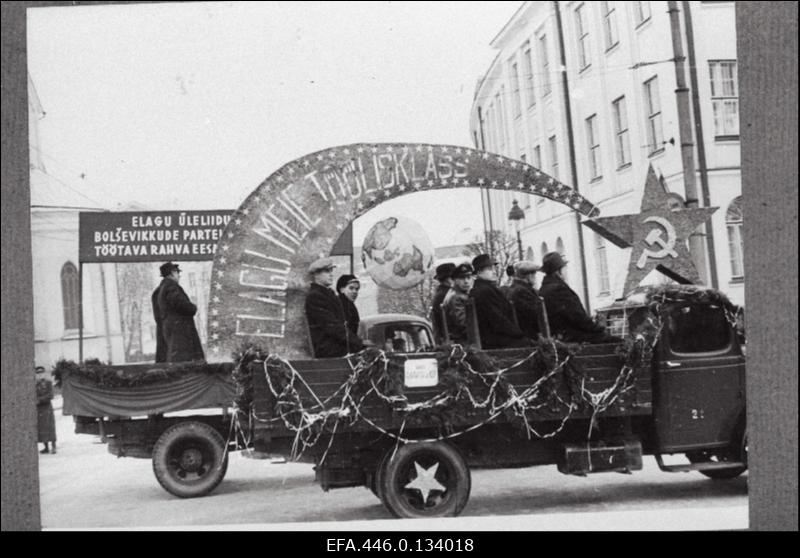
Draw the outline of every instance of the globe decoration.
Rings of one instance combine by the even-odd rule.
[[[403,217],[389,217],[378,222],[368,231],[362,246],[362,260],[367,272],[378,285],[395,290],[408,289],[422,282],[434,262],[434,252],[432,244],[423,228],[416,221]]]

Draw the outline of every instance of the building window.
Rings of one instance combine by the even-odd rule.
[[[599,235],[595,234],[596,262],[596,266],[599,283],[599,294],[608,294],[610,291],[610,284],[608,267],[605,240]]]
[[[559,166],[557,148],[556,136],[555,135],[548,137],[548,155],[551,165],[551,176],[557,179],[559,178],[558,170]]]
[[[65,329],[78,329],[80,326],[80,302],[79,281],[78,272],[75,266],[70,261],[63,265],[61,272],[61,277],[62,299],[64,318],[64,325]]]
[[[599,139],[599,132],[597,126],[597,115],[595,114],[585,120],[586,128],[586,137],[591,180],[595,180],[600,178],[602,174],[602,169]]]
[[[609,50],[619,42],[619,38],[616,15],[616,9],[615,2],[607,2],[603,1],[601,5],[604,22],[605,46],[606,50]]]
[[[530,261],[534,260],[534,255],[533,248],[529,246],[526,250],[525,254],[526,260]]]
[[[585,5],[581,4],[576,8],[574,13],[575,15],[576,35],[578,40],[577,46],[579,67],[582,70],[589,66],[590,62],[589,49],[589,38],[588,27],[585,20]]]
[[[612,106],[613,118],[615,137],[615,146],[617,167],[620,168],[631,163],[630,152],[630,144],[627,117],[627,113],[625,97],[624,96],[613,101]]]
[[[634,18],[636,26],[638,26],[651,18],[650,1],[634,1],[633,4]]]
[[[516,62],[510,64],[511,81],[512,79],[513,98],[512,96],[514,114],[515,118],[521,117],[521,109],[522,103],[519,76],[518,66]]]
[[[497,117],[496,121],[498,141],[498,152],[505,155],[506,143],[507,145],[506,136],[506,131],[502,98],[505,94],[504,88],[501,87],[501,91],[495,96],[495,103],[497,110]]]
[[[742,229],[743,223],[743,215],[741,205],[741,196],[733,200],[728,208],[726,215],[726,224],[728,236],[732,279],[737,280],[744,280],[743,247]]]
[[[542,34],[539,38],[539,55],[540,73],[542,81],[542,95],[545,96],[551,93],[551,87],[549,71],[549,62],[547,46],[547,38],[545,34]]]
[[[523,46],[523,53],[526,89],[528,102],[528,106],[531,107],[535,105],[535,99],[534,82],[532,53],[530,43],[526,42]]]
[[[533,158],[532,162],[533,166],[537,169],[541,169],[542,162],[541,155],[541,145],[536,145],[533,149]]]
[[[661,149],[663,145],[663,133],[658,82],[658,77],[656,76],[644,83],[644,92],[647,121],[647,135],[648,145],[651,155]]]
[[[733,60],[719,60],[715,61],[709,61],[711,86],[711,92],[715,132],[716,138],[738,138],[739,134],[737,61]]]
[[[549,249],[547,244],[546,242],[542,242],[540,247],[542,258],[543,259],[546,254],[549,253]]]

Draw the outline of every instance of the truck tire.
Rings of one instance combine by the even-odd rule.
[[[413,518],[456,516],[463,510],[469,498],[471,483],[470,472],[461,454],[452,446],[443,442],[406,443],[395,450],[391,448],[382,463],[377,476],[377,491],[385,507],[396,517]]]
[[[228,461],[223,437],[213,428],[205,423],[194,421],[189,421],[176,424],[168,428],[163,432],[154,445],[152,459],[155,476],[163,488],[173,495],[183,498],[199,497],[210,493],[223,479],[227,470]]]

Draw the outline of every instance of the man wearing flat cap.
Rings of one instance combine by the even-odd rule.
[[[170,362],[201,361],[205,360],[201,342],[194,321],[197,308],[191,301],[179,284],[181,270],[177,264],[168,262],[160,266],[160,272],[163,279],[151,298],[157,327],[157,336],[156,362]],[[162,347],[159,351],[159,339]],[[158,332],[160,328],[161,336]]]
[[[456,344],[464,345],[468,344],[466,313],[466,308],[473,281],[473,267],[467,263],[462,263],[454,268],[451,274],[453,284],[442,303],[450,342]]]
[[[561,271],[568,262],[557,252],[550,252],[543,257],[542,270],[546,275],[541,284],[540,293],[544,300],[552,335],[566,342],[578,342],[601,343],[619,341],[614,337],[606,334],[604,327],[596,323],[586,312],[577,294],[564,281]]]
[[[473,301],[477,317],[479,331],[483,349],[493,349],[531,346],[531,342],[513,321],[511,304],[496,284],[497,280],[496,263],[488,254],[481,254],[473,259],[472,264],[476,277],[474,284],[469,296]]]
[[[434,339],[437,345],[445,342],[444,335],[444,324],[442,323],[441,306],[452,284],[451,273],[456,267],[454,263],[445,263],[438,266],[435,271],[435,278],[439,283],[432,299],[431,307],[429,310],[429,319],[432,323]]]
[[[311,282],[305,302],[305,313],[308,325],[315,358],[328,358],[341,357],[360,351],[364,348],[364,344],[359,337],[348,329],[344,309],[338,296],[332,289],[334,264],[331,258],[319,258],[311,263],[308,270]]]
[[[535,274],[541,267],[532,261],[522,260],[513,265],[513,279],[508,292],[508,297],[514,307],[519,325],[525,336],[533,340],[538,339],[540,332],[540,323],[543,317],[543,303],[538,293],[534,287]]]

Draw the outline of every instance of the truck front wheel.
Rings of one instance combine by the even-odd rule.
[[[404,444],[395,450],[391,449],[381,464],[377,477],[377,491],[382,501],[389,511],[397,517],[410,518],[457,516],[463,509],[468,501],[471,485],[470,472],[462,456],[454,447],[443,442],[422,442]]]
[[[740,443],[735,445],[728,449],[712,451],[689,452],[686,455],[691,463],[697,463],[712,462],[723,463],[728,461],[741,463],[740,465],[736,465],[729,468],[705,470],[698,471],[703,475],[716,480],[726,480],[735,478],[744,473],[747,469],[747,432],[745,431],[742,436]]]
[[[225,441],[215,429],[204,423],[193,421],[177,423],[165,430],[155,443],[152,457],[154,473],[158,481],[165,490],[178,497],[187,498],[202,496],[211,492],[224,478],[227,468],[228,461],[225,449]]]

